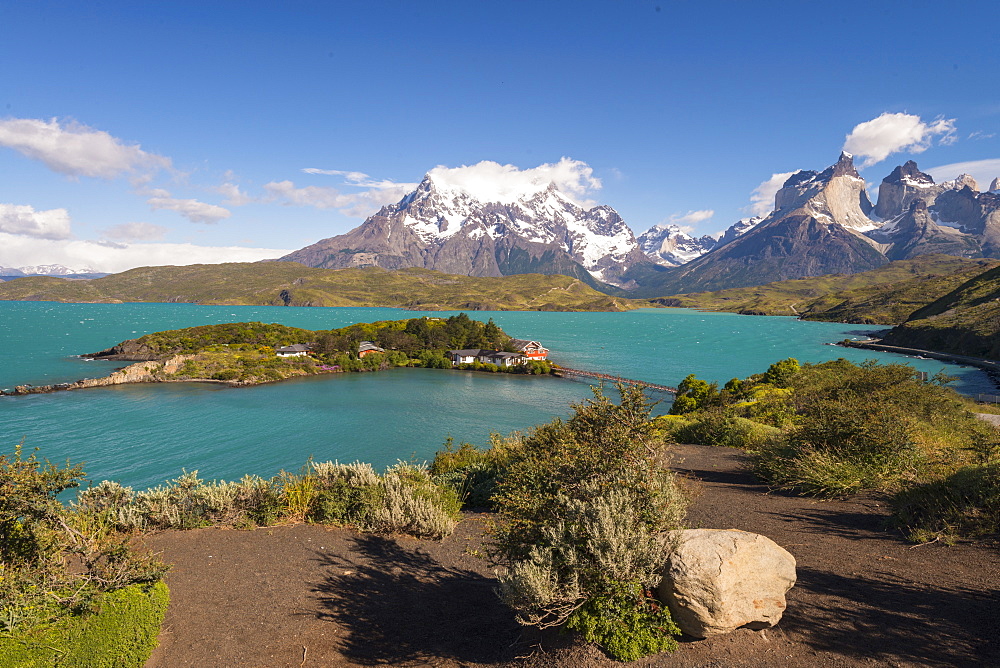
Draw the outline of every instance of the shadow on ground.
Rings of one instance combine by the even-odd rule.
[[[812,632],[802,637],[814,649],[832,652],[856,659],[890,663],[901,659],[917,665],[936,666],[979,666],[996,665],[1000,654],[1000,640],[997,636],[998,617],[983,612],[1000,610],[1000,591],[934,587],[884,575],[879,579],[847,576],[814,569],[799,567],[797,587],[822,595],[822,603],[797,610],[797,614],[782,622],[789,630],[800,625],[810,625]]]
[[[355,545],[347,557],[317,553],[316,558],[327,567],[329,577],[313,589],[320,604],[319,618],[335,622],[342,631],[341,652],[352,661],[370,665],[386,664],[391,665],[421,664],[446,657],[462,663],[490,664],[512,660],[521,629],[494,592],[496,581],[472,571],[444,566],[418,547],[408,548],[391,539],[377,536],[360,536],[353,539]]]

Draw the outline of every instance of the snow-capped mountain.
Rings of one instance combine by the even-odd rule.
[[[596,281],[627,287],[621,276],[634,265],[650,263],[630,229],[613,208],[606,206],[581,207],[553,184],[538,184],[518,192],[508,193],[494,201],[483,201],[464,188],[428,174],[414,191],[395,204],[386,206],[349,233],[322,240],[279,259],[318,267],[331,268],[374,265],[385,268],[422,267],[450,273],[478,276],[496,276],[524,273],[558,273],[572,275],[592,283]]]
[[[716,248],[726,244],[748,232],[759,224],[765,218],[762,216],[753,216],[753,217],[741,219],[729,227],[719,238],[716,244]]]
[[[774,210],[762,220],[748,220],[739,226],[747,229],[727,242],[718,244],[713,250],[690,262],[653,278],[640,290],[640,294],[652,296],[756,285],[773,281],[832,273],[852,273],[877,267],[888,261],[878,249],[877,243],[864,235],[866,231],[877,228],[879,224],[868,216],[873,207],[866,193],[864,180],[857,174],[851,155],[844,153],[835,164],[820,172],[804,170],[790,176],[776,194]]]
[[[773,281],[835,273],[855,273],[879,266],[893,260],[911,258],[920,254],[941,253],[967,257],[1000,257],[1000,192],[979,192],[977,182],[966,174],[939,185],[911,161],[894,169],[880,185],[877,205],[873,206],[850,155],[844,152],[836,163],[821,172],[800,171],[791,175],[776,194],[774,209],[766,218],[742,221],[728,230],[711,251],[683,265],[651,277],[637,292],[649,296],[757,285]],[[1000,177],[990,186],[1000,186]]]
[[[706,253],[714,248],[717,243],[716,239],[707,235],[697,238],[693,237],[676,225],[672,224],[665,225],[655,225],[638,237],[637,241],[642,251],[659,264],[672,267],[684,264]]]
[[[902,259],[935,252],[968,257],[1000,257],[1000,194],[993,192],[981,192],[975,179],[965,173],[951,181],[935,183],[931,176],[920,171],[915,162],[908,161],[885,178],[880,186],[878,204],[874,212],[885,221],[879,228],[869,232],[868,236],[881,245],[880,249],[891,259]],[[993,185],[1000,185],[1000,179],[994,179]]]
[[[15,270],[25,275],[61,276],[83,274],[94,274],[101,273],[94,269],[88,267],[80,268],[70,268],[60,264],[50,264],[46,265],[32,265],[19,267]],[[10,275],[18,275],[16,274],[7,274]]]
[[[535,183],[509,192],[490,184],[477,188],[432,169],[415,190],[395,204],[384,207],[351,232],[323,240],[280,259],[318,267],[378,266],[389,269],[419,267],[472,276],[496,276],[525,273],[558,273],[576,277],[600,288],[607,284],[635,291],[636,296],[655,296],[750,285],[831,273],[853,273],[875,268],[891,260],[937,252],[972,257],[1000,257],[1000,178],[994,179],[988,192],[980,192],[974,179],[966,175],[939,185],[911,161],[894,169],[880,184],[877,204],[873,204],[850,154],[845,153],[824,171],[801,170],[791,175],[775,195],[774,209],[766,216],[739,220],[717,239],[691,236],[675,225],[656,225],[637,238],[611,206],[583,206],[552,183]]]

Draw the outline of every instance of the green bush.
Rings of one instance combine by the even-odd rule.
[[[615,584],[608,593],[595,596],[571,614],[565,628],[581,632],[586,640],[604,647],[611,656],[620,661],[633,661],[649,655],[677,649],[677,640],[673,637],[681,634],[665,606],[653,597],[651,592],[640,584],[635,582]]]
[[[728,415],[718,409],[710,409],[693,414],[693,419],[675,429],[672,435],[678,442],[685,443],[739,448],[753,450],[763,447],[782,433],[780,429],[742,417]]]
[[[696,378],[694,374],[690,374],[679,383],[669,414],[679,415],[689,413],[719,403],[720,397],[717,383],[710,383]]]
[[[574,406],[575,414],[567,421],[558,420],[532,429],[514,450],[493,498],[498,508],[496,523],[488,540],[488,553],[506,571],[500,576],[502,598],[513,608],[520,623],[542,627],[565,625],[575,612],[590,603],[589,611],[612,619],[623,613],[610,602],[619,598],[622,587],[636,585],[650,591],[659,582],[668,549],[660,534],[680,525],[686,503],[671,472],[662,465],[649,415],[651,406],[639,388],[619,386],[621,404],[614,404],[595,388],[595,399]],[[614,637],[595,631],[592,637],[611,653],[628,646],[648,646],[642,637],[670,635],[660,615],[656,619],[632,616],[617,622],[625,631]],[[580,625],[588,614],[580,613]]]
[[[163,581],[150,585],[133,585],[103,594],[94,600],[93,611],[62,618],[55,623],[0,635],[0,668],[32,668],[44,666],[77,666],[91,668],[142,668],[157,643],[157,639],[169,600],[169,592]]]
[[[435,482],[455,490],[462,502],[464,508],[494,508],[493,497],[496,491],[498,481],[503,474],[510,459],[510,451],[520,445],[520,435],[515,434],[505,439],[498,434],[491,434],[491,448],[482,451],[470,443],[463,443],[456,449],[451,438],[446,441],[444,449],[437,452],[430,468],[430,472]]]
[[[763,448],[756,454],[755,469],[769,484],[820,497],[840,497],[864,490],[892,490],[903,480],[916,474],[919,459],[909,415],[898,407],[890,404],[853,399],[820,400],[806,408],[801,424],[781,439]]]
[[[104,593],[138,583],[156,582],[166,572],[166,566],[130,548],[129,536],[115,532],[113,524],[103,513],[85,513],[65,508],[56,496],[61,492],[76,486],[84,474],[79,466],[60,467],[39,460],[35,454],[25,458],[19,445],[12,456],[0,455],[0,631],[16,632],[90,610],[94,601]]]
[[[967,466],[941,480],[914,486],[897,494],[894,501],[896,523],[908,534],[910,539],[919,542],[940,539],[950,543],[960,537],[983,537],[1000,535],[1000,461],[987,464]]]
[[[341,464],[333,462],[323,462],[311,464],[316,478],[316,493],[312,507],[307,515],[309,521],[361,526],[377,506],[384,505],[384,491],[380,484],[380,478],[370,464],[358,462],[350,464]]]

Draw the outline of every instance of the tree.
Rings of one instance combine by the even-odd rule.
[[[690,373],[678,386],[676,395],[672,406],[669,412],[676,415],[687,413],[718,403],[719,395],[717,383],[709,383],[696,377]]]

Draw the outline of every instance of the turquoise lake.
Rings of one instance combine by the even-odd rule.
[[[400,369],[379,373],[327,375],[239,389],[210,384],[182,383],[125,386],[19,397],[0,397],[0,452],[11,452],[19,440],[54,462],[84,462],[89,479],[114,479],[138,489],[159,484],[189,469],[206,479],[232,479],[251,473],[269,477],[282,469],[298,471],[310,456],[317,460],[368,461],[380,469],[399,460],[429,460],[447,437],[483,445],[492,431],[506,433],[570,414],[569,404],[591,396],[589,384],[576,380],[440,370]],[[539,340],[550,349],[550,359],[562,365],[672,386],[690,373],[720,382],[762,371],[779,358],[794,357],[806,363],[843,357],[853,360],[903,361],[932,374],[943,369],[960,378],[954,387],[966,393],[994,391],[982,371],[937,362],[825,345],[845,338],[862,337],[879,328],[675,309],[646,309],[622,313],[474,312],[470,317],[494,320],[512,336]],[[0,301],[0,389],[26,383],[42,385],[104,375],[124,364],[87,361],[74,357],[152,332],[204,324],[245,321],[274,322],[311,329],[327,329],[357,322],[448,315],[379,308],[311,308],[185,305],[181,304],[71,304]]]

